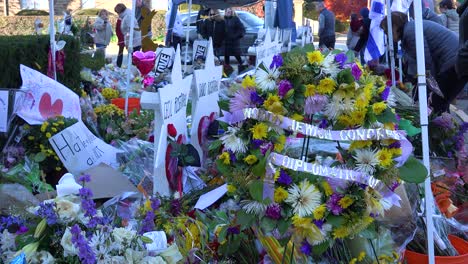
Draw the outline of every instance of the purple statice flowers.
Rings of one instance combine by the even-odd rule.
[[[80,259],[81,263],[88,264],[92,264],[96,263],[96,257],[93,251],[89,245],[88,245],[87,241],[83,235],[81,234],[81,230],[79,226],[76,223],[75,225],[71,227],[70,231],[72,235],[71,241],[75,246],[78,250],[78,255]]]
[[[4,216],[0,217],[0,233],[2,233],[7,228],[10,232],[10,228],[15,228],[12,232],[16,232],[16,234],[21,234],[25,233],[29,230],[28,229],[25,225],[25,220],[20,217],[16,216]]]
[[[389,97],[390,91],[391,88],[388,86],[387,85],[385,89],[384,89],[380,95],[382,100],[385,101],[387,101],[388,97]]]
[[[81,199],[81,206],[85,213],[83,214],[87,217],[92,217],[96,215],[95,203],[94,202],[92,199],[92,197],[93,195],[91,190],[87,188],[81,188],[79,191],[79,195]]]
[[[279,54],[278,54],[274,56],[272,62],[269,67],[270,69],[277,68],[281,67],[283,64],[283,59],[281,55]]]
[[[55,207],[56,206],[55,202],[47,203],[43,202],[39,204],[39,208],[36,213],[37,216],[41,217],[46,219],[48,225],[52,225],[57,223],[58,219],[57,212],[56,214]]]
[[[284,97],[285,97],[288,92],[292,89],[292,84],[287,80],[281,80],[279,84],[279,86],[278,95],[283,98]]]
[[[343,210],[343,208],[339,205],[339,201],[340,201],[342,197],[343,196],[337,193],[333,193],[330,197],[326,205],[330,212],[335,215],[339,215]]]

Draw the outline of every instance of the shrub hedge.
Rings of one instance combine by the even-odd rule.
[[[2,63],[0,63],[0,87],[11,88],[19,88],[22,83],[19,68],[21,64],[47,74],[48,61],[49,35],[42,35],[38,36],[32,35],[26,35],[24,36],[0,36],[0,56]],[[61,38],[67,42],[64,49],[66,57],[64,64],[64,74],[58,74],[57,80],[77,93],[80,91],[80,72],[81,68],[80,59],[80,47],[79,40],[73,37],[67,36]]]

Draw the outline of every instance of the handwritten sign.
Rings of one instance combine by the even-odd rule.
[[[39,72],[25,66],[21,64],[20,69],[23,84],[21,88],[24,93],[17,94],[17,107],[16,114],[22,118],[31,125],[41,124],[49,118],[61,115],[65,117],[75,118],[79,120],[81,119],[81,109],[78,95],[60,83]]]
[[[0,91],[0,132],[7,132],[8,118],[8,110],[9,100],[8,102],[9,96],[9,92],[7,91]]]
[[[158,48],[156,51],[156,59],[155,68],[157,73],[162,73],[173,64],[173,57],[175,53],[174,49],[172,47],[170,48]]]
[[[58,156],[68,171],[73,174],[77,175],[86,170],[102,163],[115,167],[117,166],[116,155],[120,151],[98,138],[85,126],[83,122],[79,121],[79,122],[67,128],[50,138],[49,141]]]
[[[278,44],[277,40],[278,38],[278,33],[276,34],[275,41],[271,42],[271,35],[269,31],[269,29],[267,29],[265,35],[265,40],[262,45],[257,46],[256,49],[256,67],[257,67],[263,63],[266,67],[269,67],[273,60],[273,57],[281,52],[281,44]]]
[[[216,119],[219,113],[219,108],[218,104],[219,96],[219,88],[222,75],[222,66],[215,66],[212,41],[211,38],[209,41],[206,61],[204,69],[194,71],[195,89],[193,89],[192,106],[192,115],[191,142],[197,150],[201,158],[202,162],[207,154],[207,148],[203,152],[203,147],[208,147],[204,141],[209,124]]]
[[[193,44],[193,61],[200,57],[205,58],[208,50],[208,42],[210,41],[204,40],[195,40]]]

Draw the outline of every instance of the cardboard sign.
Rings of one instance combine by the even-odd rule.
[[[273,57],[281,52],[281,44],[278,44],[278,33],[276,33],[275,40],[276,41],[271,42],[271,35],[269,31],[269,29],[267,29],[265,35],[265,41],[260,45],[256,47],[256,67],[257,67],[263,63],[266,67],[269,67],[273,60]]]
[[[203,141],[205,137],[204,132],[207,128],[206,125],[216,119],[219,114],[219,108],[218,104],[219,98],[219,88],[222,75],[222,66],[215,66],[212,42],[210,38],[208,47],[208,51],[204,69],[196,70],[194,71],[195,89],[193,90],[192,103],[192,117],[191,140],[192,145],[196,148],[201,158],[202,164],[206,154],[202,149]]]
[[[208,46],[209,41],[207,40],[195,40],[193,44],[193,60],[194,62],[197,58],[201,57],[205,58],[207,56]]]
[[[56,153],[68,171],[75,175],[77,175],[90,168],[98,165],[102,163],[117,167],[116,153],[121,152],[103,141],[95,136],[80,120],[79,122],[69,127],[49,138],[49,141]]]
[[[109,198],[117,196],[127,192],[138,192],[137,188],[131,183],[129,179],[120,172],[105,164],[101,163],[94,167],[84,171],[84,174],[90,175],[91,181],[85,184],[87,188],[91,189],[93,195],[93,199]],[[75,179],[78,181],[79,175],[75,175]]]
[[[9,93],[8,91],[0,91],[0,132],[7,132],[8,119]]]
[[[23,84],[21,89],[25,93],[17,93],[17,105],[16,114],[22,118],[31,125],[37,125],[42,123],[49,118],[61,115],[65,117],[75,118],[81,121],[81,109],[78,95],[60,83],[39,72],[25,66],[21,64],[20,69]]]
[[[156,60],[155,67],[156,73],[162,73],[173,64],[173,57],[175,53],[174,49],[172,47],[170,48],[158,48],[156,51]]]

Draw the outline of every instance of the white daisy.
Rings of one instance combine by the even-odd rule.
[[[220,139],[225,147],[227,149],[233,152],[234,153],[245,153],[247,149],[247,145],[245,141],[236,135],[239,130],[239,128],[235,127],[229,127],[228,130]]]
[[[332,119],[334,119],[338,116],[343,114],[346,113],[352,112],[354,110],[354,106],[355,100],[351,98],[347,97],[344,97],[339,94],[334,94],[329,103],[325,106],[324,113],[327,116]]]
[[[379,164],[379,159],[378,161],[377,153],[375,150],[365,149],[358,149],[355,151],[355,155],[353,155],[354,160],[355,158],[357,168],[356,169],[356,170],[366,174],[369,175],[373,175],[375,171],[375,166]]]
[[[321,204],[321,199],[322,195],[318,189],[312,184],[308,180],[304,179],[299,185],[293,184],[288,190],[288,197],[285,202],[289,203],[293,208],[293,212],[301,217],[305,217],[312,214],[315,209]]]
[[[329,53],[324,59],[322,63],[322,72],[331,76],[331,78],[336,78],[337,75],[340,71],[338,65],[335,60],[335,55],[331,53]]]
[[[277,87],[276,82],[279,77],[280,73],[278,69],[276,68],[270,69],[268,68],[264,69],[259,67],[256,71],[255,78],[257,84],[260,89],[264,91],[269,91],[273,90]]]
[[[267,208],[268,207],[264,204],[256,201],[248,200],[244,200],[239,203],[244,211],[250,214],[254,214],[258,216],[262,216],[264,215]]]

